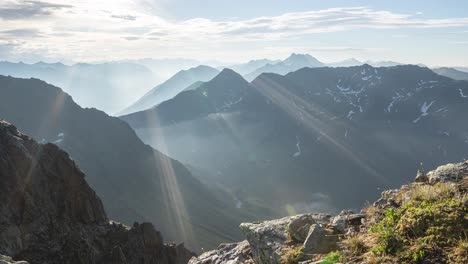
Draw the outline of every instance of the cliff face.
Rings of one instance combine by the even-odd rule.
[[[313,263],[317,264],[350,263],[468,263],[468,238],[466,232],[468,228],[468,161],[461,163],[444,165],[430,172],[419,171],[415,181],[398,189],[384,191],[380,199],[357,214],[346,210],[335,216],[323,214],[304,214],[267,221],[241,224],[240,228],[245,236],[246,240],[238,243],[220,245],[217,249],[203,254],[190,260],[189,264],[218,264],[222,263],[237,264],[247,263],[266,264],[302,264]]]
[[[145,223],[141,224],[135,223],[132,228],[110,221],[105,213],[101,200],[85,181],[83,173],[69,157],[67,153],[52,144],[41,145],[29,137],[22,134],[12,125],[0,119],[0,254],[10,256],[15,260],[25,260],[31,263],[172,263],[186,263],[193,254],[181,245],[165,245],[161,235],[151,224]],[[9,259],[5,256],[3,261],[8,263]]]

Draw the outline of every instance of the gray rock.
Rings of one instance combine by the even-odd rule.
[[[464,161],[466,162],[451,164],[447,164],[439,167],[435,170],[428,172],[427,175],[428,179],[431,184],[438,182],[456,182],[461,181],[464,177],[468,177],[468,161]]]
[[[189,264],[254,264],[254,263],[249,243],[246,241],[241,241],[243,242],[228,244],[222,244],[215,250],[204,253],[198,257],[193,257],[189,262]]]
[[[241,230],[249,243],[252,250],[252,254],[255,262],[261,264],[280,263],[283,250],[287,247],[286,243],[290,237],[289,228],[291,223],[296,223],[292,225],[296,231],[301,229],[299,223],[303,223],[306,225],[313,221],[325,225],[329,223],[331,216],[324,214],[309,214],[307,215],[299,215],[268,221],[252,223],[244,223],[240,225]]]
[[[366,218],[365,217],[365,214],[356,214],[353,212],[349,210],[343,210],[341,213],[331,219],[331,225],[336,232],[344,234],[350,226],[351,227],[356,227],[361,225],[362,223],[362,219]]]
[[[288,240],[289,235],[287,231],[287,228],[289,224],[294,217],[286,217],[280,219],[254,223],[244,223],[240,225],[241,230],[249,243],[251,247],[253,257],[256,263],[261,264],[279,264],[285,242]]]
[[[333,231],[325,229],[321,224],[313,224],[310,228],[308,235],[303,245],[303,250],[304,254],[326,254],[338,248],[337,244],[339,240],[337,235],[333,234]]]
[[[291,238],[297,242],[304,242],[307,237],[309,230],[311,225],[318,223],[316,222],[324,223],[328,222],[331,216],[326,215],[322,214],[304,214],[296,217],[292,219],[288,225],[288,231]]]

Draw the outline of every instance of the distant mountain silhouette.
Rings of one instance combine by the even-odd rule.
[[[274,64],[280,62],[280,60],[258,59],[260,60],[252,60],[246,63],[233,65],[226,66],[225,68],[229,68],[233,70],[242,75],[246,75],[268,64]]]
[[[119,115],[121,115],[139,111],[147,109],[157,105],[162,102],[172,98],[195,82],[200,81],[208,81],[219,73],[219,71],[208,66],[201,65],[187,70],[180,71],[168,80],[152,89],[134,103],[120,112]]]
[[[468,73],[454,69],[455,68],[441,67],[443,68],[439,68],[433,69],[434,72],[440,75],[448,77],[455,80],[464,80],[468,81]]]
[[[274,73],[283,75],[297,70],[306,67],[314,68],[315,67],[321,67],[325,65],[315,58],[308,54],[300,54],[292,53],[289,57],[282,61],[275,63],[269,63],[264,66],[257,69],[248,74],[244,75],[246,79],[250,81],[254,79],[263,73]]]

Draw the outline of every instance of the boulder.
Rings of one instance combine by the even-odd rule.
[[[304,214],[296,217],[292,219],[288,225],[288,231],[290,236],[294,241],[299,242],[304,242],[307,237],[310,227],[318,222],[324,223],[329,221],[331,216],[323,214]]]
[[[326,254],[338,248],[337,244],[339,240],[337,235],[334,234],[332,230],[325,229],[321,224],[315,224],[310,227],[308,235],[303,245],[303,251],[305,255],[312,254]]]
[[[274,220],[251,223],[244,223],[240,225],[241,230],[249,243],[252,250],[252,254],[255,262],[260,264],[281,263],[280,260],[284,250],[287,246],[286,242],[295,237],[301,239],[303,230],[308,227],[310,227],[312,222],[319,224],[328,225],[331,215],[321,214],[308,214],[306,215],[297,215]],[[293,236],[290,229],[291,225],[294,236]]]

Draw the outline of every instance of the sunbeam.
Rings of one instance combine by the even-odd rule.
[[[315,117],[315,114],[321,113],[330,116],[324,110],[310,104],[303,99],[289,91],[288,89],[273,81],[264,75],[257,78],[253,87],[264,96],[276,105],[293,119],[302,124],[311,132],[317,133],[346,155],[351,160],[383,183],[389,183],[388,179],[382,175],[364,161],[364,158],[360,157],[358,153],[351,151],[347,146],[331,136],[333,131],[325,122]]]
[[[173,161],[166,156],[162,154],[157,150],[153,150],[154,165],[157,172],[158,170],[160,175],[161,190],[163,194],[165,208],[167,213],[173,221],[176,226],[176,229],[184,241],[195,241],[191,220],[185,205],[185,200],[180,188],[178,181],[173,165]],[[160,141],[160,149],[163,153],[167,153],[168,149],[163,134],[155,133],[155,129],[150,135],[152,142]],[[158,127],[159,122],[156,115],[152,116],[148,115],[145,121],[153,127]]]

